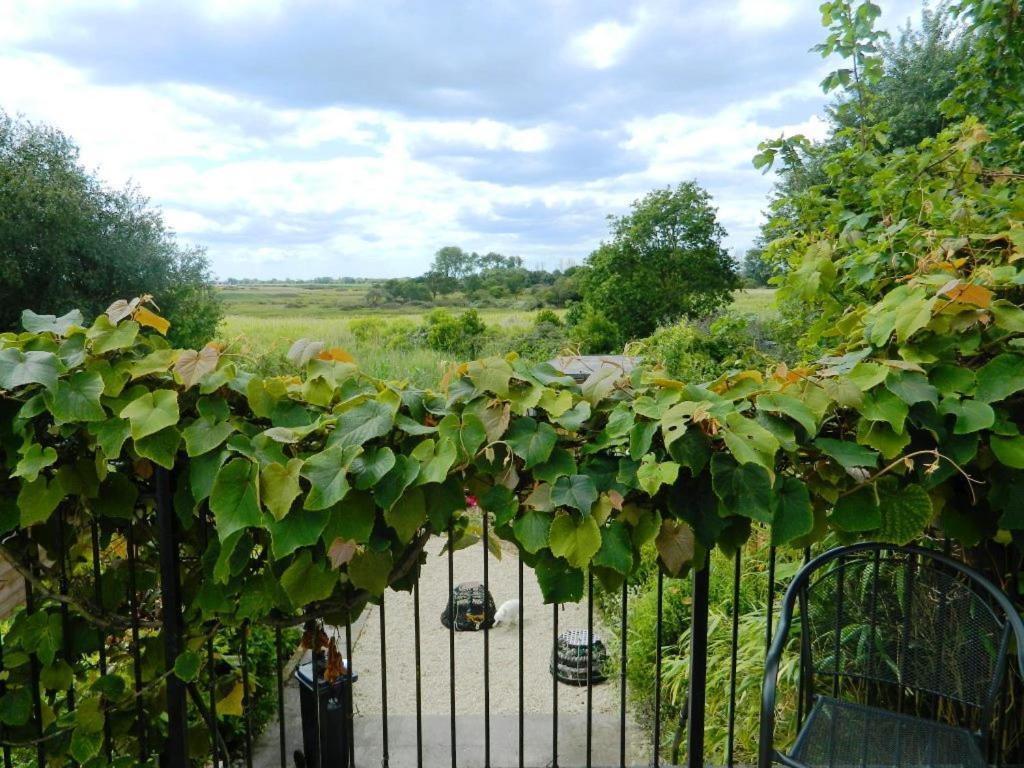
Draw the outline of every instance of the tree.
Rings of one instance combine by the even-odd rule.
[[[752,286],[763,287],[768,285],[769,280],[779,274],[779,269],[777,265],[770,262],[765,258],[764,249],[760,247],[754,247],[747,250],[742,265],[741,272],[744,280]]]
[[[580,272],[581,291],[588,318],[601,314],[618,329],[617,344],[648,335],[660,325],[673,322],[682,317],[694,318],[709,315],[729,302],[738,282],[734,264],[721,243],[726,232],[718,222],[709,194],[692,181],[680,183],[676,188],[656,189],[633,203],[630,214],[609,218],[612,238],[588,256],[586,267]]]
[[[221,316],[219,300],[211,283],[208,261],[202,248],[180,246],[165,226],[160,215],[134,187],[114,190],[80,165],[77,145],[59,130],[14,119],[0,109],[0,329],[19,330],[22,309],[59,315],[76,308],[94,317],[117,299],[152,294],[162,313],[171,321],[170,339],[180,346],[200,346],[213,336]]]

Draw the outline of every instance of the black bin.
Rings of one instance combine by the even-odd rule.
[[[296,765],[305,768],[349,768],[349,725],[351,721],[352,703],[351,683],[358,679],[358,675],[346,675],[331,683],[324,681],[322,674],[327,662],[321,660],[316,664],[319,680],[318,692],[314,691],[312,661],[300,664],[294,673],[299,685],[300,705],[303,741],[303,755],[296,755]],[[317,700],[319,698],[320,754],[317,754]],[[344,668],[349,669],[347,659]]]

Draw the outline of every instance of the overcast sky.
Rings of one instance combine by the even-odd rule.
[[[552,268],[583,260],[606,233],[605,215],[624,212],[632,200],[655,187],[694,178],[712,193],[731,248],[740,251],[752,243],[771,181],[749,165],[758,141],[783,134],[821,135],[824,98],[817,84],[829,66],[807,50],[822,38],[816,0],[462,0],[291,0],[66,0],[0,0],[0,108],[60,127],[79,143],[84,163],[116,186],[133,180],[159,207],[180,238],[206,246],[219,277],[399,276],[421,273],[442,245],[521,255],[532,265]],[[887,0],[883,22],[891,30],[918,14],[919,0]]]

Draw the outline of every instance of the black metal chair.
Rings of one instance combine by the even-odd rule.
[[[942,553],[918,547],[868,543],[833,549],[805,565],[790,584],[781,606],[780,620],[766,659],[760,726],[759,768],[770,768],[773,761],[793,768],[905,766],[985,766],[995,703],[1004,679],[1008,654],[1015,641],[1018,663],[1024,676],[1024,623],[1007,596],[979,573]],[[783,651],[796,644],[788,636],[798,606],[800,630],[797,735],[787,754],[775,749],[776,686]]]

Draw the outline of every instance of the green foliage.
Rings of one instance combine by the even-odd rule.
[[[222,314],[212,285],[207,260],[202,250],[179,246],[165,227],[160,216],[135,189],[113,190],[80,165],[77,146],[60,131],[19,121],[0,111],[0,209],[6,213],[0,220],[0,330],[20,328],[22,307],[59,315],[77,308],[90,318],[105,311],[111,295],[151,295],[174,324],[171,340],[182,346],[200,346],[212,337]]]
[[[683,182],[675,188],[656,189],[633,204],[630,214],[610,219],[611,238],[590,255],[580,277],[585,312],[579,319],[581,324],[594,326],[594,330],[581,332],[597,351],[608,351],[630,340],[647,336],[659,326],[685,317],[692,318],[706,316],[727,303],[738,282],[733,263],[721,244],[725,233],[718,221],[709,195],[694,182]],[[603,323],[618,329],[613,343],[605,342]]]
[[[443,309],[435,309],[427,317],[423,331],[427,346],[431,349],[450,354],[463,359],[476,356],[481,349],[487,329],[476,310],[470,309],[456,316]]]

